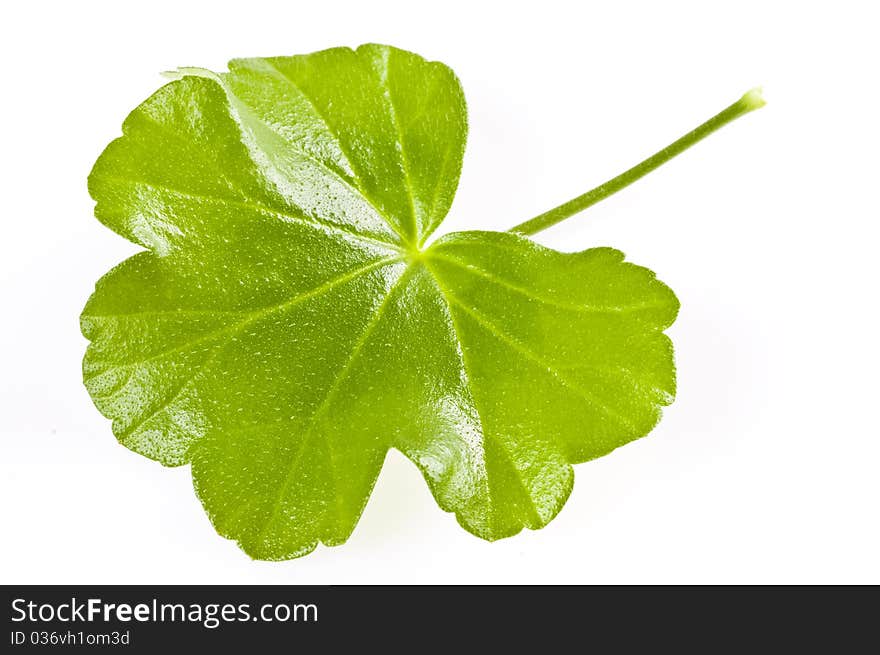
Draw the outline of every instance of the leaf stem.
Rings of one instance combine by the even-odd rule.
[[[760,88],[755,88],[744,94],[740,99],[696,128],[653,155],[624,172],[589,191],[529,220],[517,225],[508,231],[525,235],[532,235],[556,224],[612,195],[652,171],[720,128],[747,113],[764,106],[765,102],[762,97]]]

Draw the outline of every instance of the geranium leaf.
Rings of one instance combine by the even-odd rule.
[[[137,108],[124,123],[124,136],[107,146],[88,180],[99,220],[145,249],[101,278],[81,317],[83,334],[91,341],[84,360],[85,383],[98,409],[113,422],[114,434],[130,449],[168,465],[191,463],[196,490],[217,530],[257,559],[285,559],[346,540],[358,521],[389,449],[397,448],[419,467],[439,505],[475,535],[491,540],[545,525],[558,513],[573,487],[572,463],[587,461],[648,433],[675,392],[672,347],[662,331],[676,318],[678,300],[649,270],[624,262],[621,253],[603,247],[569,255],[549,250],[518,234],[487,232],[451,233],[423,246],[449,209],[459,176],[466,134],[465,106],[459,82],[446,66],[388,46],[369,45],[286,58],[234,60],[227,74],[188,69]]]

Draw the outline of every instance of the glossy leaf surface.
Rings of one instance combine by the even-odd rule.
[[[563,255],[512,233],[475,232],[451,233],[423,246],[449,209],[458,180],[466,136],[465,104],[459,82],[446,66],[388,46],[371,45],[284,58],[235,60],[224,75],[189,68],[136,109],[123,124],[123,136],[105,149],[88,180],[98,219],[145,249],[101,278],[81,317],[83,334],[91,341],[84,362],[85,385],[122,444],[167,466],[191,463],[196,490],[217,530],[257,559],[285,559],[346,540],[358,521],[389,449],[397,448],[419,467],[438,503],[478,537],[495,539],[545,525],[558,513],[573,487],[572,463],[593,459],[649,432],[676,389],[671,344],[662,332],[675,318],[679,303],[649,270],[624,262],[621,253],[604,247]]]

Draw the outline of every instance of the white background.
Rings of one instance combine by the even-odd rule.
[[[12,3],[5,8],[0,37],[3,64],[2,205],[0,415],[0,583],[551,583],[880,583],[877,279],[878,222],[878,23],[873,2],[541,2],[524,4],[465,2],[180,2]],[[292,54],[371,41],[390,43],[448,63],[461,77],[469,103],[470,136],[459,193],[442,231],[464,228],[506,229],[616,174],[715,113],[751,87],[763,83],[769,106],[733,124],[634,186],[537,238],[566,251],[609,244],[654,271],[677,292],[683,308],[672,330],[679,373],[679,397],[651,436],[577,469],[574,495],[548,528],[489,544],[466,533],[435,505],[414,466],[392,452],[364,514],[349,543],[285,563],[254,562],[214,532],[193,492],[188,468],[166,469],[119,446],[81,384],[78,315],[97,277],[135,249],[94,220],[85,177],[102,148],[119,133],[124,116],[164,82],[157,73],[185,64],[222,69],[231,57]]]

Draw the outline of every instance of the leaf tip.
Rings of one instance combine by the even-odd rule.
[[[192,76],[201,77],[214,80],[219,82],[221,77],[212,71],[198,67],[180,67],[174,70],[162,71],[160,74],[161,76],[174,81],[182,79],[188,76]]]

